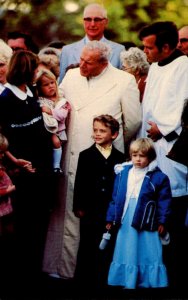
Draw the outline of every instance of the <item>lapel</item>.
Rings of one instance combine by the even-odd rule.
[[[70,55],[72,55],[76,60],[78,62],[80,61],[80,57],[82,49],[86,43],[85,38],[84,38],[78,42],[73,44],[72,54],[71,52]]]
[[[112,80],[113,77],[114,79],[113,72],[113,68],[109,62],[109,65],[105,71],[100,75],[96,78],[91,79],[88,81],[86,77],[80,76],[78,76],[78,78],[74,84],[77,97],[77,100],[74,106],[75,106],[77,110],[81,109],[93,103],[94,102],[101,100],[106,94],[110,92],[110,90],[114,89],[117,84],[117,80]]]
[[[109,61],[112,61],[112,57],[114,56],[116,48],[115,50],[115,44],[113,43],[109,40],[104,37],[103,42],[107,43],[110,47],[111,49],[111,54],[109,58]]]

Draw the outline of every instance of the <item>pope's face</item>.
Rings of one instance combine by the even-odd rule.
[[[107,65],[109,63],[100,60],[100,56],[98,51],[97,49],[93,50],[91,50],[84,48],[82,51],[80,59],[80,74],[85,77],[94,77],[100,74]]]

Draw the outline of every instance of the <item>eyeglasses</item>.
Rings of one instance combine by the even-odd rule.
[[[105,19],[107,18],[99,18],[97,17],[93,18],[87,17],[82,19],[85,20],[83,21],[90,23],[93,21],[96,23],[100,23],[101,22]]]
[[[188,42],[188,38],[180,38],[179,41],[181,43]]]
[[[126,71],[132,68],[133,67],[128,67],[122,66],[121,70],[122,69],[124,71]]]

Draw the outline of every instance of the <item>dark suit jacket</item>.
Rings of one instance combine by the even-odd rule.
[[[73,206],[73,211],[82,210],[86,212],[90,218],[99,219],[103,218],[105,221],[105,216],[109,201],[111,200],[111,196],[113,188],[114,174],[114,165],[122,162],[125,160],[125,155],[113,147],[110,156],[106,159],[99,151],[94,144],[89,148],[81,152],[79,156],[77,169],[75,181],[74,193]]]
[[[82,210],[86,212],[85,216],[80,219],[80,241],[77,259],[77,263],[75,277],[81,287],[83,285],[88,287],[92,283],[93,285],[98,287],[106,284],[109,265],[112,259],[115,237],[115,235],[112,235],[108,248],[103,251],[99,250],[99,243],[105,230],[106,218],[106,211],[112,194],[114,177],[114,165],[124,161],[124,154],[113,147],[111,154],[107,159],[101,154],[94,144],[89,148],[81,152],[80,152],[77,169],[74,193],[73,210]]]

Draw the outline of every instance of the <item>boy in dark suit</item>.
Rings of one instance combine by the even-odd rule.
[[[105,229],[105,221],[108,204],[111,199],[114,177],[114,166],[118,163],[125,161],[125,155],[115,148],[112,143],[118,135],[119,129],[119,122],[110,115],[101,115],[93,119],[93,138],[95,142],[91,147],[79,153],[79,156],[74,189],[73,209],[74,213],[80,220],[80,243],[78,253],[75,277],[76,282],[78,282],[80,287],[87,286],[85,287],[101,288],[105,288],[109,264],[111,260],[113,242],[103,251],[99,250],[99,244]]]

